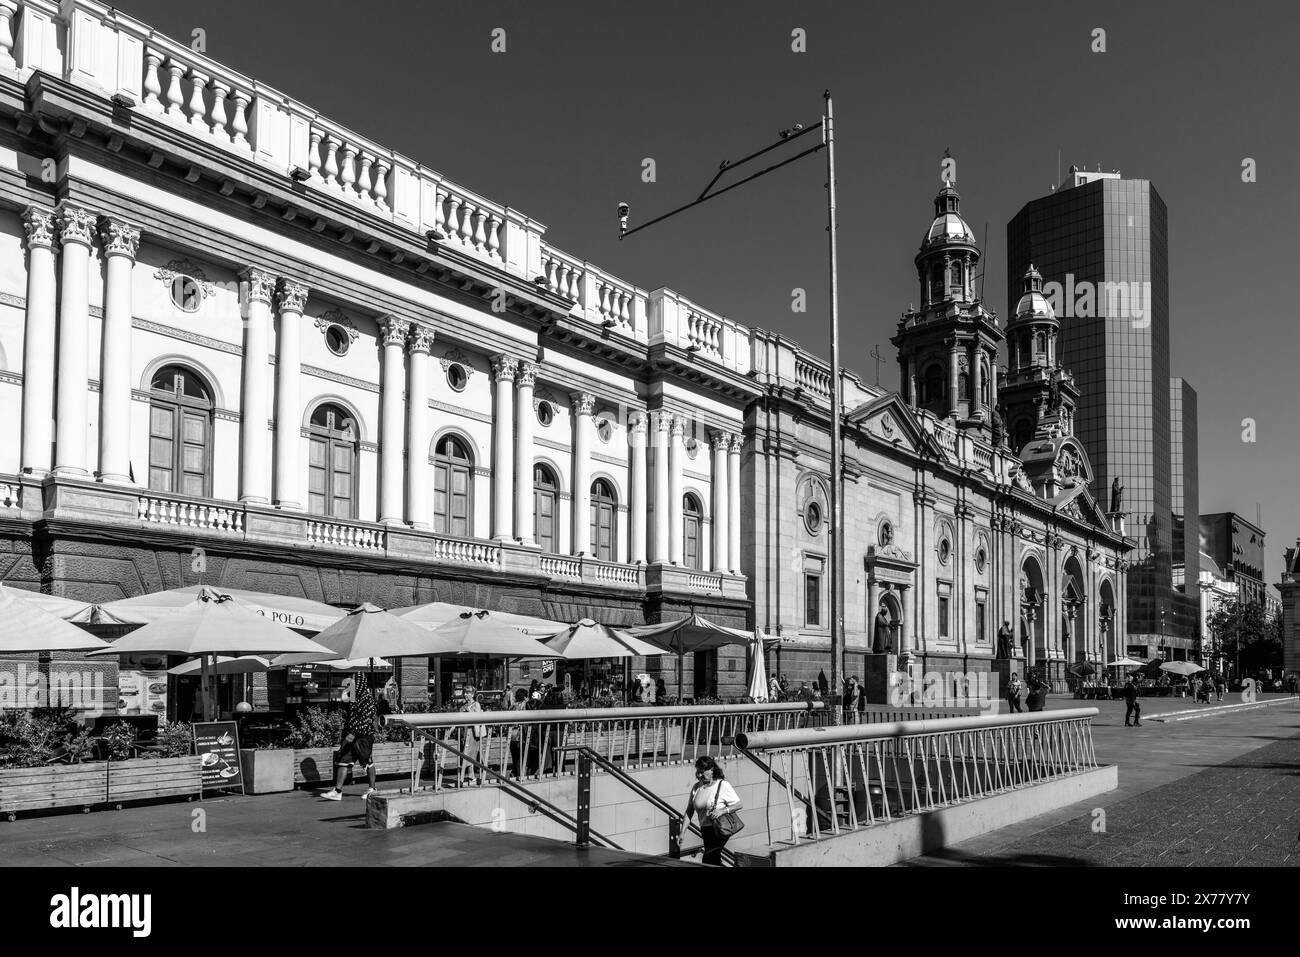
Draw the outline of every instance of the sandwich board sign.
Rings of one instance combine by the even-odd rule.
[[[237,723],[233,721],[194,722],[195,753],[201,758],[202,791],[238,788],[244,794],[244,785],[240,760]]]

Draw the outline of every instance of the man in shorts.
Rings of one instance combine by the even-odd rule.
[[[375,790],[376,777],[372,756],[376,726],[376,703],[364,672],[358,672],[355,681],[355,698],[348,712],[344,728],[344,733],[337,758],[337,769],[335,787],[320,794],[324,800],[342,801],[342,785],[355,764],[358,771],[365,771],[368,776],[369,787],[362,798],[367,799]]]

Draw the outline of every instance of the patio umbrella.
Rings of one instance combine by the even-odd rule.
[[[1107,663],[1105,667],[1142,667],[1146,662],[1127,657],[1123,657]]]
[[[63,620],[80,624],[91,623],[94,607],[92,603],[43,593],[38,591],[23,589],[7,585],[0,585],[0,596],[9,595],[19,598]]]
[[[211,699],[208,693],[208,658],[223,654],[236,656],[260,653],[290,652],[328,654],[328,649],[249,609],[229,595],[204,585],[192,602],[169,614],[163,614],[104,648],[91,653],[95,655],[146,653],[202,656],[201,681],[206,714],[211,712]]]
[[[329,650],[325,655],[289,654],[278,656],[272,663],[273,667],[329,660],[371,660],[383,657],[424,657],[455,653],[459,650],[453,643],[429,630],[369,603],[363,603],[345,614],[342,618],[316,635],[314,641]]]
[[[757,702],[766,700],[769,694],[764,655],[764,643],[758,630],[756,628],[755,639],[751,644],[749,651],[749,679],[747,692],[749,697]]]
[[[3,589],[0,593],[0,655],[7,653],[27,653],[65,651],[82,651],[108,648],[109,644],[28,600],[23,592],[15,589]]]
[[[1172,661],[1160,664],[1160,670],[1183,676],[1190,676],[1206,670],[1204,667],[1188,661]]]
[[[678,698],[681,698],[684,667],[683,662],[684,655],[690,652],[714,649],[733,644],[751,644],[755,639],[748,632],[715,624],[696,614],[692,614],[678,620],[628,629],[629,634],[647,641],[678,657]]]
[[[1072,674],[1081,677],[1086,677],[1095,674],[1096,669],[1091,663],[1083,662],[1072,664],[1067,670]]]
[[[390,610],[392,614],[427,628],[435,628],[457,619],[463,615],[485,610],[469,606],[434,601]],[[511,626],[531,637],[540,639],[555,635],[565,630],[567,623],[530,616],[492,610],[493,618],[497,621]]]
[[[450,642],[454,651],[442,653],[468,654],[512,658],[567,658],[565,654],[521,633],[517,628],[497,617],[497,612],[478,611],[461,615],[434,629],[431,633]]]
[[[97,607],[96,620],[107,624],[147,624],[189,605],[206,589],[228,596],[245,609],[287,627],[319,632],[346,615],[346,610],[305,598],[206,585],[196,585],[151,593],[101,604]]]
[[[627,658],[637,656],[652,656],[662,654],[662,649],[632,636],[624,631],[611,628],[588,619],[583,619],[557,634],[545,640],[545,645],[567,659]]]
[[[250,655],[237,657],[225,656],[217,656],[214,662],[209,664],[209,674],[216,675],[251,674],[266,672],[269,668],[269,660],[263,657]],[[168,674],[178,676],[190,676],[201,672],[203,661],[194,659],[167,670]]]

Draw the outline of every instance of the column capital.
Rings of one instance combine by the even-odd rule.
[[[403,347],[411,326],[410,322],[394,315],[389,314],[379,317],[378,323],[382,339],[384,347],[393,346]]]
[[[431,327],[413,323],[407,345],[407,350],[409,354],[421,353],[427,355],[431,352],[435,339],[435,330]]]
[[[737,433],[730,434],[729,451],[732,454],[739,454],[742,450],[744,442],[744,435]]]
[[[277,279],[274,275],[258,267],[251,266],[239,271],[238,276],[247,286],[248,302],[262,302],[268,305],[272,304]]]
[[[729,450],[733,438],[730,432],[715,429],[708,432],[709,440],[712,447],[715,451],[725,451]]]
[[[661,433],[666,433],[670,431],[672,427],[674,417],[671,413],[664,410],[659,410],[654,415],[656,430]]]
[[[140,229],[117,217],[101,216],[98,223],[101,243],[106,256],[120,255],[134,261],[137,255],[140,237]]]
[[[570,394],[570,398],[573,404],[573,411],[576,416],[589,416],[593,414],[596,400],[596,397],[591,393],[578,391]]]
[[[519,362],[517,370],[517,385],[523,387],[527,387],[531,388],[535,385],[536,377],[541,367],[535,362],[525,360]]]
[[[22,219],[26,235],[28,248],[52,248],[55,235],[55,215],[53,211],[42,207],[32,205],[25,208],[22,215]]]
[[[513,381],[519,362],[517,358],[503,354],[491,357],[491,367],[493,378],[497,381]]]
[[[645,412],[635,411],[629,415],[628,422],[628,430],[629,436],[636,435],[644,436],[647,431],[647,421],[648,417]]]
[[[686,420],[684,416],[677,414],[670,414],[669,430],[674,438],[680,438],[684,433]]]
[[[304,284],[288,278],[284,278],[279,281],[278,288],[278,307],[280,312],[293,312],[301,314],[304,310],[309,293],[308,287]]]
[[[60,241],[65,244],[72,243],[79,243],[89,247],[93,244],[96,221],[94,214],[82,208],[63,202],[56,209]]]

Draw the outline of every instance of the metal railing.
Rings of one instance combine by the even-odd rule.
[[[738,753],[730,742],[740,734],[787,731],[811,726],[826,713],[821,702],[796,703],[485,712],[398,714],[387,716],[385,721],[402,725],[429,738],[452,745],[445,750],[456,759],[450,768],[435,750],[432,780],[435,791],[444,788],[444,776],[454,770],[457,782],[465,782],[467,770],[481,765],[517,780],[546,780],[574,773],[575,749],[586,746],[611,764],[626,768],[689,762],[701,756],[729,756]],[[418,786],[418,749],[412,749],[412,790]]]
[[[1041,713],[868,724],[772,732],[741,732],[731,744],[765,770],[772,784],[784,790],[794,844],[805,836],[817,839],[1038,784],[1098,768],[1091,735],[1091,721],[1098,709],[1087,708]]]

